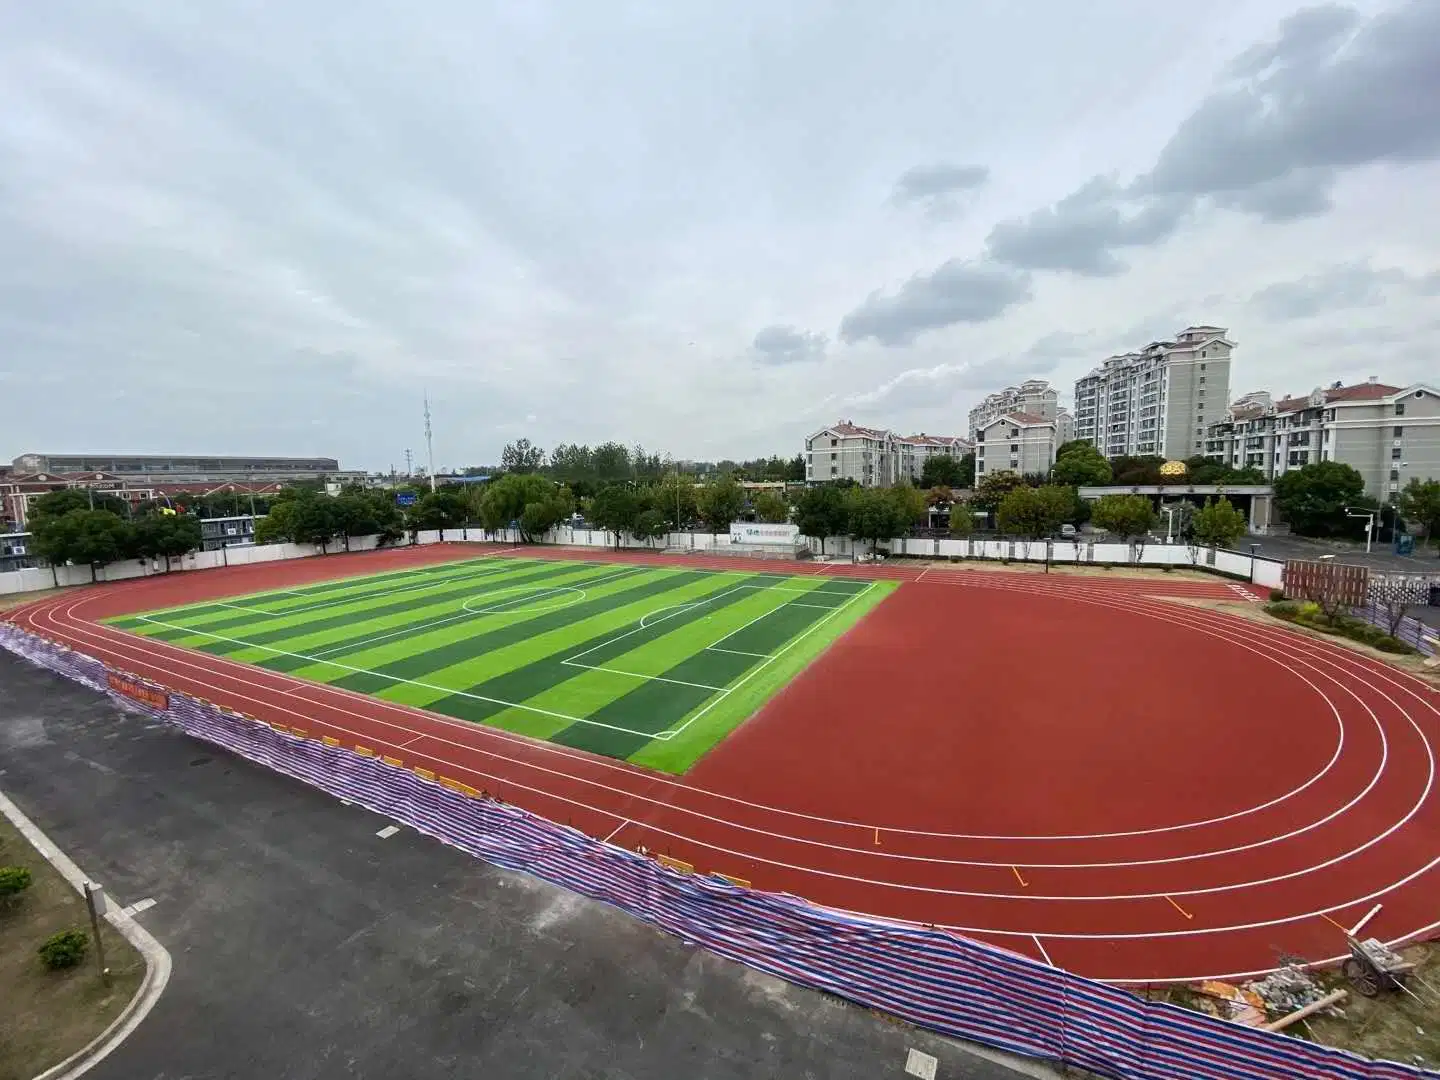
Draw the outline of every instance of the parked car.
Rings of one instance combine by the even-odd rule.
[[[1072,540],[1076,539],[1078,534],[1076,526],[1072,524],[1067,523],[1060,526],[1060,538],[1067,540]]]

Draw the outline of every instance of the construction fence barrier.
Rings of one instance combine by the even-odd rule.
[[[273,728],[256,720],[113,669],[96,659],[0,621],[0,647],[179,728],[185,733],[395,820],[497,866],[530,874],[592,899],[603,901],[698,946],[771,975],[857,1003],[946,1035],[1121,1080],[1284,1080],[1300,1077],[1334,1080],[1397,1080],[1440,1076],[1414,1066],[1363,1059],[1350,1053],[1209,1017],[1171,1004],[1147,1001],[1123,989],[1078,976],[1024,956],[937,929],[837,912],[790,895],[764,892],[715,875],[692,873],[602,841],[451,781],[445,784],[379,758]],[[118,676],[128,690],[148,689],[150,694],[114,690],[110,676]]]

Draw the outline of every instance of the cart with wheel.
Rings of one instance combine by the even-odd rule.
[[[1406,962],[1379,942],[1374,940],[1361,941],[1347,934],[1347,942],[1351,956],[1344,961],[1342,972],[1360,994],[1367,997],[1375,997],[1383,990],[1405,990],[1404,982],[1416,964]]]

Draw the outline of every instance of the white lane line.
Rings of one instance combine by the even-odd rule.
[[[1032,934],[1031,936],[1046,964],[1051,967],[1056,967],[1038,935]]]
[[[121,909],[126,915],[133,916],[147,910],[155,906],[157,902],[152,898],[144,898]]]
[[[628,818],[622,820],[620,824],[605,837],[602,842],[606,843],[610,843],[616,835],[624,829],[628,825],[633,824]]]
[[[399,827],[393,824],[384,827],[377,831],[375,835],[382,839],[387,839],[395,835],[401,831]]]

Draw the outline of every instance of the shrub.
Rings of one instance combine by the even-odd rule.
[[[82,961],[88,948],[88,935],[82,929],[70,929],[53,934],[37,950],[45,966],[51,970],[60,970],[76,966]]]
[[[1283,602],[1286,598],[1283,589],[1276,588],[1272,588],[1269,593],[1269,600],[1273,603]]]
[[[30,870],[24,867],[14,866],[0,866],[0,904],[11,902],[21,893],[32,885],[32,876]]]

